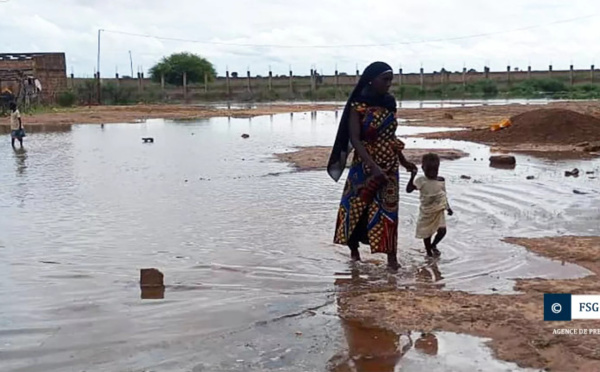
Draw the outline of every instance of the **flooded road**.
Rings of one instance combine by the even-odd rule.
[[[12,151],[7,139],[0,152],[0,371],[285,371],[348,370],[348,356],[355,361],[383,359],[383,372],[401,364],[403,371],[440,370],[439,363],[450,363],[455,370],[473,370],[467,363],[477,361],[485,371],[517,370],[516,365],[495,361],[481,339],[444,333],[436,334],[437,353],[423,351],[435,339],[430,335],[395,335],[339,321],[335,298],[363,287],[428,285],[484,293],[512,291],[513,277],[572,277],[586,275],[586,271],[574,265],[546,260],[499,240],[505,236],[596,235],[600,209],[599,188],[600,162],[564,161],[556,163],[518,155],[515,171],[488,168],[489,149],[475,144],[406,139],[407,147],[458,147],[472,154],[467,158],[441,164],[455,216],[448,220],[449,235],[440,247],[444,254],[436,264],[424,261],[421,243],[413,238],[419,196],[401,194],[399,250],[402,269],[396,276],[386,272],[383,257],[364,254],[357,273],[351,270],[346,250],[331,243],[342,183],[335,184],[324,172],[293,173],[289,165],[277,162],[271,153],[292,150],[294,146],[332,145],[338,114],[317,112],[241,119],[216,118],[202,121],[170,122],[155,119],[141,124],[78,125],[66,130],[29,131],[24,151]],[[164,300],[142,299],[138,282],[140,268],[158,267],[165,275]],[[381,355],[373,357],[360,343],[365,334],[381,333]],[[577,167],[585,172],[578,178],[564,178],[564,171]],[[425,128],[399,127],[399,135],[410,135]],[[153,136],[156,142],[145,145],[140,138]]]

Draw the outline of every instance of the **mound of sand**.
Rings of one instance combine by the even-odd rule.
[[[512,126],[499,131],[493,132],[488,129],[452,133],[445,136],[453,139],[501,145],[526,143],[548,145],[574,145],[584,142],[591,142],[600,141],[600,119],[596,117],[579,113],[574,111],[562,109],[539,109],[519,114],[511,118]]]

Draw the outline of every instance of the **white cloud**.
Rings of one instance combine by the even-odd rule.
[[[401,64],[406,72],[416,72],[422,64],[426,71],[441,69],[460,70],[464,65],[480,70],[488,62],[494,70],[504,70],[507,64],[525,69],[530,62],[534,68],[546,68],[551,61],[557,69],[567,68],[573,62],[576,68],[586,68],[595,61],[598,65],[600,55],[593,47],[600,32],[599,16],[566,23],[549,24],[558,20],[593,15],[600,10],[595,0],[566,1],[554,0],[457,1],[441,0],[372,0],[368,2],[361,0],[270,0],[258,1],[226,0],[207,3],[190,0],[171,2],[159,0],[58,0],[50,1],[28,0],[11,0],[0,4],[0,34],[4,35],[1,52],[48,51],[63,51],[67,53],[68,69],[79,75],[92,75],[96,66],[97,32],[99,28],[183,39],[239,44],[302,45],[395,44],[383,47],[284,48],[270,47],[246,47],[151,39],[106,32],[102,34],[102,72],[105,77],[114,74],[116,68],[123,74],[129,74],[129,49],[133,55],[135,71],[139,66],[146,70],[163,56],[172,52],[191,51],[208,57],[222,75],[228,67],[243,74],[248,66],[252,73],[265,75],[271,65],[275,74],[287,73],[289,65],[299,74],[304,74],[314,65],[325,73],[332,73],[336,66],[341,71],[353,73],[357,64],[361,69],[374,60],[386,60],[397,69]],[[430,41],[484,33],[499,33],[483,37],[441,41]],[[507,31],[533,25],[545,25],[538,28],[512,32]],[[408,41],[426,41],[421,43],[401,44]]]

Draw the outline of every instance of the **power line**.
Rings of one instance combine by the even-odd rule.
[[[297,45],[275,44],[230,43],[222,42],[205,41],[199,40],[159,36],[121,31],[104,29],[103,32],[139,37],[150,38],[161,40],[176,41],[183,42],[225,46],[248,47],[288,48],[304,49],[315,48],[342,48],[365,47],[378,47],[400,45],[412,45],[448,41],[452,41],[484,37],[534,29],[556,24],[567,23],[590,18],[598,16],[596,14],[560,20],[547,23],[527,26],[513,29],[493,32],[483,33],[452,37],[432,39],[408,41],[402,41],[389,43],[369,44],[351,44],[329,45]]]

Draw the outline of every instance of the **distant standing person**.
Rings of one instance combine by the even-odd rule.
[[[388,64],[381,62],[374,62],[366,68],[348,100],[341,118],[335,142],[328,164],[328,173],[337,182],[345,168],[348,155],[353,148],[354,154],[339,207],[335,232],[334,243],[348,246],[353,260],[360,261],[359,242],[370,246],[371,253],[383,253],[387,255],[388,266],[393,269],[398,269],[397,251],[399,188],[399,166],[401,165],[409,171],[416,171],[416,166],[406,160],[402,152],[404,144],[396,135],[397,123],[396,116],[396,100],[389,92],[393,79],[393,70]]]
[[[11,102],[9,107],[10,109],[10,115],[11,137],[11,142],[13,149],[15,146],[15,138],[19,141],[21,147],[23,147],[23,137],[25,136],[25,132],[23,128],[21,117],[20,113],[15,102]]]
[[[448,202],[444,178],[439,176],[440,157],[436,154],[430,153],[423,156],[422,161],[422,166],[425,176],[416,177],[416,169],[412,174],[410,181],[408,182],[406,192],[411,193],[418,189],[420,193],[420,202],[419,215],[416,230],[416,238],[423,239],[427,255],[437,257],[441,254],[437,247],[447,233],[445,215],[446,211],[450,217],[454,214]],[[435,234],[434,241],[431,240]]]

